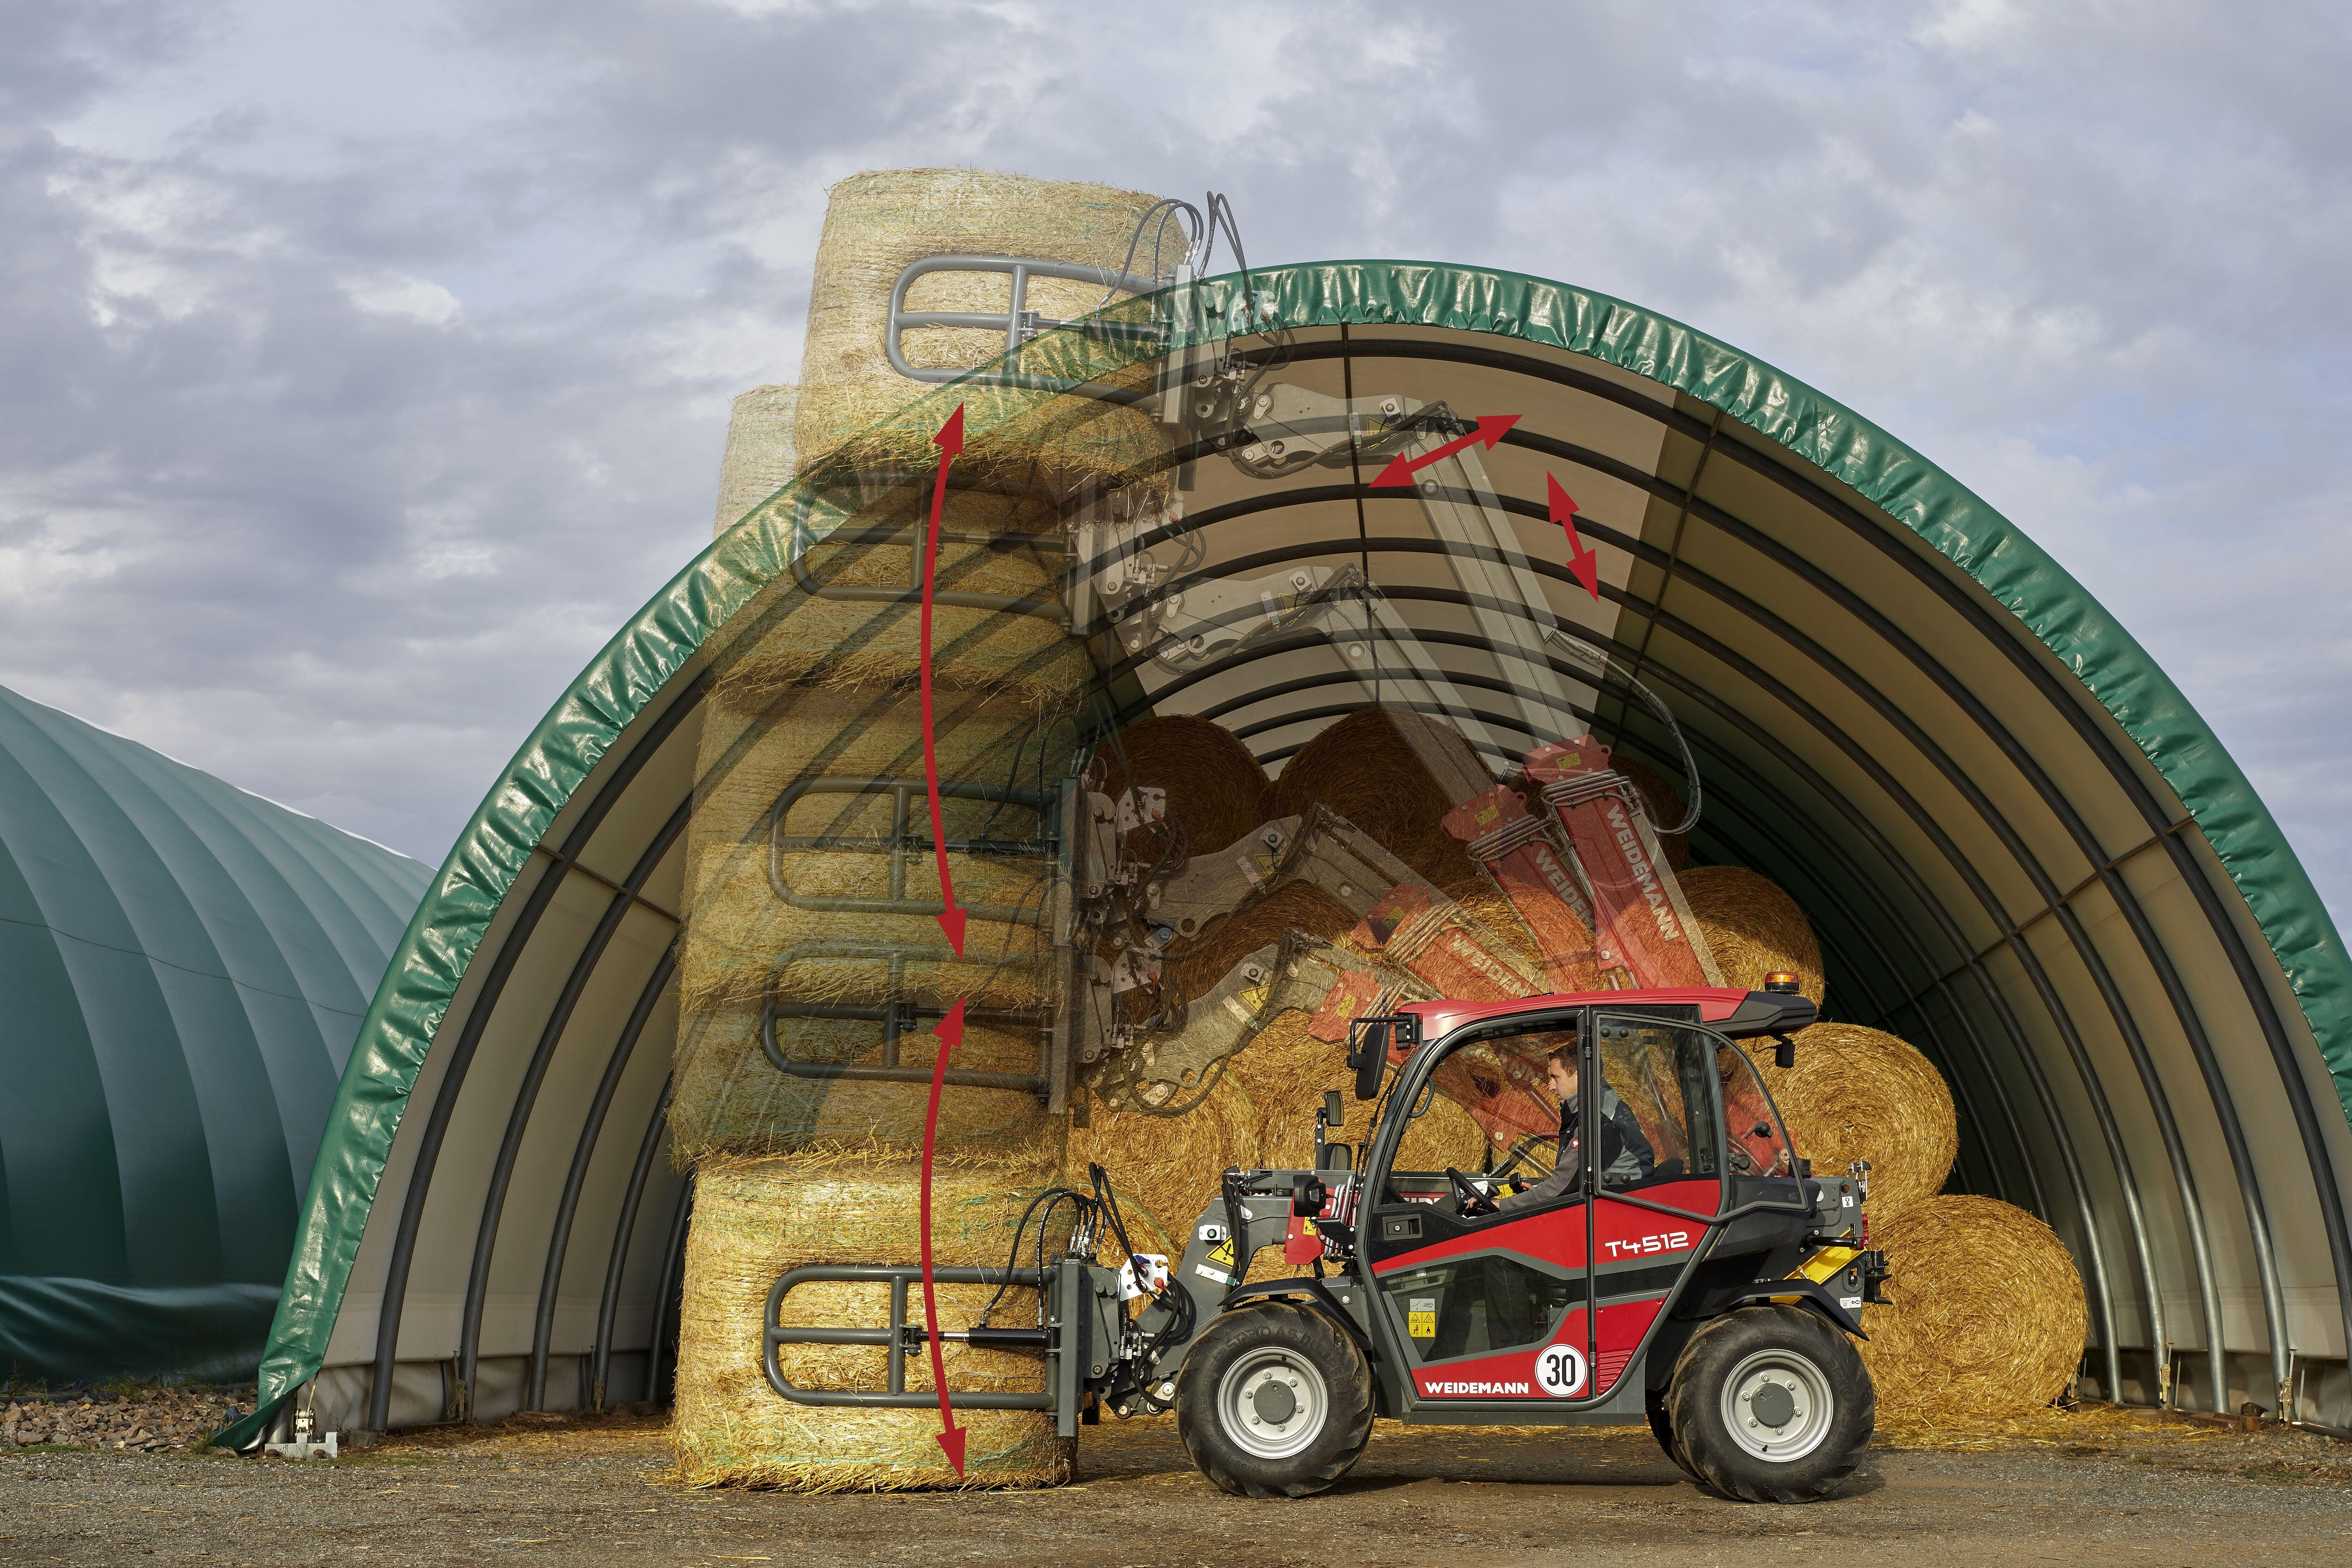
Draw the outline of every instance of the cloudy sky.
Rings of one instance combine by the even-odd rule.
[[[2286,0],[2258,7],[1960,1],[1945,6],[1619,5],[1113,6],[675,0],[0,0],[0,682],[423,858],[437,862],[501,763],[594,647],[706,540],[729,400],[752,384],[793,379],[825,186],[862,168],[959,163],[1187,195],[1229,191],[1256,260],[1426,256],[1515,267],[1627,297],[1727,338],[1872,415],[2018,519],[2157,653],[2255,778],[2339,914],[2352,913],[2347,497],[2352,184],[2352,42],[2341,7]]]

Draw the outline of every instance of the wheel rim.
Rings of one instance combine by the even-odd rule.
[[[1810,1359],[1793,1351],[1776,1349],[1755,1352],[1738,1363],[1723,1384],[1722,1421],[1733,1442],[1751,1457],[1772,1463],[1792,1463],[1815,1450],[1827,1436],[1835,1415],[1835,1401],[1826,1373]]]
[[[1276,1459],[1292,1457],[1308,1447],[1326,1426],[1330,1403],[1325,1379],[1310,1362],[1276,1347],[1264,1347],[1242,1355],[1225,1373],[1219,1384],[1217,1405],[1220,1424],[1234,1444],[1256,1458]]]

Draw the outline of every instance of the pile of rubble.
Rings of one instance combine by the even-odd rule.
[[[250,1384],[240,1386],[163,1386],[22,1395],[0,1404],[0,1448],[46,1445],[123,1451],[184,1451],[203,1445],[212,1434],[255,1406],[258,1390]]]

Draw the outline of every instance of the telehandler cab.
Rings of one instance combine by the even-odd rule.
[[[943,1331],[943,1340],[1044,1352],[1045,1390],[950,1394],[956,1407],[1046,1409],[1067,1436],[1083,1422],[1174,1409],[1181,1438],[1202,1472],[1224,1490],[1257,1497],[1310,1495],[1342,1478],[1364,1451],[1375,1415],[1454,1426],[1648,1423],[1666,1453],[1697,1481],[1734,1498],[1787,1502],[1817,1500],[1851,1473],[1873,1430],[1874,1394],[1852,1337],[1887,1272],[1864,1220],[1867,1166],[1818,1178],[1791,1148],[1762,1081],[1737,1040],[1773,1037],[1783,1066],[1815,1008],[1779,975],[1769,990],[1675,989],[1536,996],[1496,1005],[1429,1000],[1349,1025],[1355,1096],[1378,1105],[1361,1144],[1328,1141],[1344,1116],[1337,1092],[1318,1113],[1315,1171],[1229,1170],[1176,1261],[1135,1254],[1108,1181],[1039,1195],[1035,1266],[995,1268],[937,1268],[938,1279],[1036,1291],[1035,1325]],[[938,1394],[907,1388],[905,1362],[928,1343],[906,1306],[919,1268],[803,1266],[778,1279],[767,1302],[765,1367],[776,1393],[802,1404],[926,1407]],[[804,1390],[784,1377],[777,1348],[793,1342],[887,1347],[887,1389]],[[854,1329],[785,1326],[785,1299],[796,1286],[824,1280],[888,1285],[890,1325]],[[1046,1223],[1063,1202],[1077,1214],[1066,1251],[1047,1254]],[[1303,1274],[1249,1280],[1253,1261],[1271,1248]],[[1115,1268],[1093,1261],[1106,1240],[1124,1255]],[[1476,1172],[1461,1168],[1473,1139],[1485,1145]]]

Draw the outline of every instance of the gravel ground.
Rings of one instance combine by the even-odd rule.
[[[1644,1429],[1556,1432],[1403,1427],[1383,1422],[1361,1466],[1340,1489],[1297,1503],[1253,1502],[1220,1495],[1192,1470],[1166,1422],[1108,1425],[1086,1436],[1078,1484],[1049,1492],[808,1497],[732,1489],[692,1491],[671,1481],[661,1419],[643,1415],[587,1422],[542,1417],[398,1436],[338,1461],[294,1462],[211,1454],[17,1447],[0,1454],[0,1563],[81,1564],[255,1563],[467,1565],[776,1563],[801,1568],[943,1561],[1164,1568],[1299,1561],[1377,1564],[1559,1563],[1570,1552],[1603,1552],[1609,1564],[1754,1563],[1761,1551],[1796,1561],[1900,1564],[2342,1563],[2352,1551],[2352,1445],[2276,1429],[2248,1436],[2145,1418],[2042,1422],[2033,1435],[1960,1437],[1963,1451],[1881,1447],[1837,1498],[1806,1507],[1747,1506],[1702,1494],[1659,1455]]]

